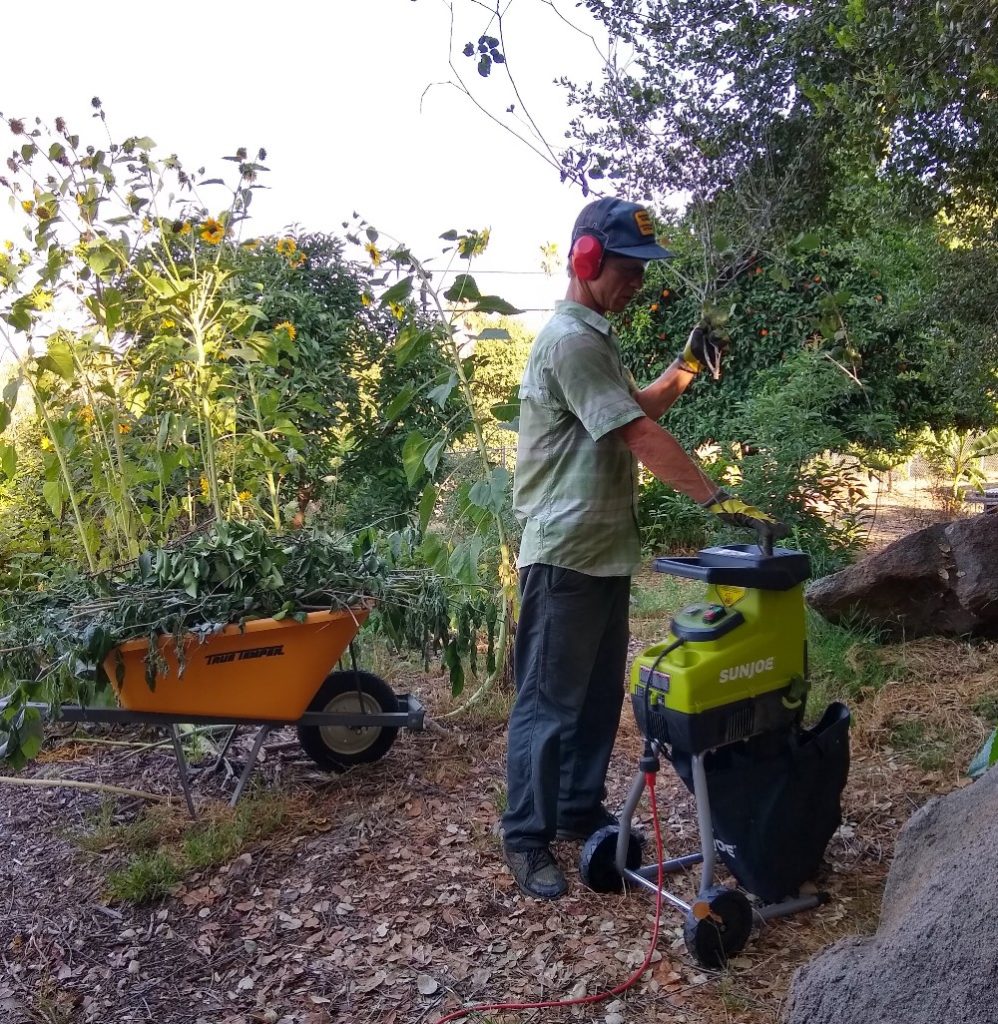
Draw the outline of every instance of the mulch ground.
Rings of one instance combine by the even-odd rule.
[[[445,679],[398,668],[391,682],[420,696],[436,726],[422,733],[402,733],[383,761],[339,775],[324,775],[301,756],[292,731],[272,737],[248,799],[280,798],[290,822],[220,867],[188,876],[163,899],[142,907],[109,899],[106,877],[126,856],[112,841],[99,852],[86,852],[78,837],[94,833],[98,820],[135,821],[151,806],[145,800],[61,787],[42,788],[0,783],[0,1020],[3,1024],[155,1022],[159,1024],[430,1024],[467,1003],[577,997],[614,989],[642,964],[650,944],[655,902],[646,892],[594,895],[578,879],[579,844],[557,844],[556,853],[569,876],[570,894],[553,904],[521,897],[502,861],[497,823],[504,792],[505,727],[501,707],[448,719],[453,706]],[[922,641],[908,646],[891,683],[854,703],[853,757],[842,826],[829,845],[820,884],[831,900],[814,911],[768,923],[724,972],[703,971],[685,953],[680,915],[665,906],[652,963],[629,990],[597,1005],[471,1016],[478,1021],[633,1022],[776,1024],[793,969],[842,935],[873,932],[895,837],[905,821],[928,797],[967,783],[961,774],[985,729],[967,710],[988,693],[998,699],[995,648]],[[79,730],[54,737],[22,777],[97,782],[177,797],[180,791],[169,747],[141,751],[93,743],[94,736],[150,740],[150,734]],[[656,787],[664,841],[669,856],[697,849],[695,807],[685,789],[666,765]],[[891,748],[892,727],[913,717],[931,734],[953,736],[948,766],[924,772],[910,753]],[[620,806],[634,776],[642,745],[627,707],[608,779],[610,807]],[[232,775],[203,773],[194,785],[202,814],[222,807],[234,784]],[[673,880],[677,895],[692,897],[699,877],[694,873]],[[182,800],[169,808],[178,836],[187,824]],[[647,800],[639,807],[637,827],[652,834]],[[236,772],[249,740],[232,754]]]
[[[317,773],[281,735],[257,773],[257,786],[292,803],[294,825],[257,844],[223,867],[188,878],[165,899],[143,908],[109,901],[105,889],[107,871],[121,861],[121,851],[84,852],[74,837],[92,831],[110,798],[81,789],[0,787],[0,1018],[14,1023],[158,1021],[162,1024],[327,1024],[331,1022],[432,1022],[466,1002],[530,1001],[596,993],[617,986],[642,962],[649,944],[655,902],[648,894],[597,895],[583,888],[577,874],[578,844],[559,844],[556,851],[570,878],[570,895],[554,904],[523,899],[501,861],[496,825],[503,786],[504,728],[500,720],[485,714],[418,734],[403,733],[383,761],[335,777]],[[685,955],[679,914],[666,908],[652,965],[628,992],[598,1005],[476,1018],[480,1020],[739,1022],[776,1022],[791,971],[815,951],[842,935],[873,930],[894,836],[911,812],[931,794],[961,783],[956,771],[919,772],[883,743],[883,723],[856,745],[844,807],[845,822],[827,850],[827,869],[819,882],[832,899],[816,911],[769,923],[723,974],[701,970]],[[160,793],[178,792],[168,747],[135,756],[126,748],[89,745],[79,731],[73,739],[53,740],[25,777],[89,780]],[[658,803],[666,847],[672,855],[696,848],[695,806],[668,768],[660,775]],[[627,709],[609,778],[611,806],[619,806],[634,774],[641,743]],[[444,679],[422,676],[408,681],[434,714],[451,707]],[[232,786],[220,775],[198,780],[197,797],[205,810],[222,801]],[[114,797],[115,818],[131,821],[145,809],[142,800]],[[692,895],[696,875],[676,879],[677,893]],[[636,824],[650,833],[650,814],[645,803]],[[172,811],[183,824],[183,806]]]

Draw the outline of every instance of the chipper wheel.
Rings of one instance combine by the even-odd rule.
[[[623,879],[616,867],[616,855],[617,843],[620,830],[618,826],[607,825],[594,832],[584,844],[580,858],[580,877],[586,886],[596,892],[619,892],[623,887]],[[642,849],[640,839],[632,831],[629,837],[626,865],[628,869],[635,870],[640,866]]]
[[[322,726],[300,726],[297,731],[300,744],[307,755],[323,769],[339,772],[355,765],[377,761],[387,753],[394,741],[398,731],[397,727],[374,726],[349,727],[332,725]],[[398,701],[391,687],[377,675],[363,671],[344,670],[329,673],[308,708],[310,712],[379,714],[397,712]]]
[[[749,938],[752,927],[752,908],[746,896],[737,890],[721,886],[715,886],[696,899],[686,918],[684,929],[685,943],[690,954],[700,965],[713,969],[723,968],[731,958],[743,949]]]

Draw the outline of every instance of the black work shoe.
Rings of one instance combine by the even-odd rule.
[[[541,847],[524,850],[510,850],[504,846],[504,856],[518,886],[526,894],[537,899],[552,900],[561,897],[567,890],[566,879],[547,847]]]
[[[600,806],[595,812],[583,819],[570,823],[559,824],[556,833],[556,839],[560,841],[584,841],[600,828],[611,825],[615,826],[619,825],[618,818],[609,811],[604,806]]]

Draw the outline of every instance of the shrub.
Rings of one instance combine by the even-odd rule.
[[[643,548],[653,554],[693,551],[702,547],[707,543],[711,534],[710,517],[692,501],[652,476],[641,488],[639,500],[639,523]]]

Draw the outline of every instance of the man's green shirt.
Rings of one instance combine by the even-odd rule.
[[[550,564],[597,576],[631,575],[640,563],[640,544],[637,523],[637,463],[627,445],[612,431],[644,415],[634,396],[635,382],[623,365],[617,341],[606,318],[580,304],[566,300],[557,302],[554,315],[535,338],[521,384],[519,431],[513,503],[523,530],[518,565]]]

